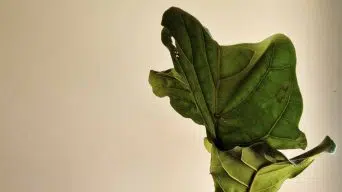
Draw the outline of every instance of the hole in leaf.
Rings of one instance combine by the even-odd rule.
[[[179,59],[179,52],[177,50],[176,41],[174,37],[172,35],[171,37],[171,42],[173,49],[173,53],[177,59],[178,57]]]
[[[174,37],[172,35],[171,37],[171,41],[173,46],[176,47],[176,41]]]

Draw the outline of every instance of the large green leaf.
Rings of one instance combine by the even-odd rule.
[[[267,192],[274,192],[278,190],[286,179],[292,178],[296,176],[300,173],[312,163],[317,155],[323,152],[333,153],[335,149],[335,143],[327,136],[320,145],[305,153],[289,160],[277,150],[272,148],[265,143],[257,143],[249,147],[235,147],[234,149],[226,151],[222,151],[218,149],[208,141],[205,141],[206,148],[211,152],[211,161],[210,172],[214,180],[216,192]],[[276,161],[269,161],[270,157]]]
[[[163,28],[161,36],[164,44],[169,50],[175,68],[160,72],[150,71],[149,81],[155,94],[160,97],[169,96],[172,107],[183,116],[189,118],[206,127],[208,137],[220,150],[227,150],[237,146],[248,146],[257,142],[267,142],[271,147],[279,149],[298,148],[305,148],[307,144],[305,136],[299,129],[298,125],[302,111],[302,100],[295,73],[296,59],[294,46],[286,36],[281,34],[274,35],[258,43],[248,43],[226,46],[220,46],[211,36],[206,28],[202,26],[200,22],[192,16],[179,8],[172,7],[164,13],[162,21]]]

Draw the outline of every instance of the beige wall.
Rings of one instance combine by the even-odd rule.
[[[0,192],[7,192],[181,192],[213,192],[213,184],[208,170],[210,157],[202,145],[205,129],[175,113],[168,103],[168,99],[159,99],[153,95],[147,81],[149,69],[162,70],[172,67],[167,49],[160,42],[160,22],[163,11],[174,4],[193,14],[207,26],[216,40],[223,44],[258,41],[274,33],[282,32],[290,36],[297,48],[299,81],[303,95],[305,107],[301,127],[307,134],[310,148],[317,144],[328,134],[341,144],[341,87],[342,27],[342,5],[338,0],[322,1],[317,0],[257,1],[151,1],[67,0],[50,1],[36,0],[0,0]],[[299,177],[285,183],[281,191],[338,192],[342,190],[340,179],[342,169],[339,163],[342,157],[339,150],[335,156],[324,155]],[[288,154],[297,154],[299,150]]]

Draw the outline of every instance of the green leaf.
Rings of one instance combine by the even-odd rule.
[[[235,189],[237,192],[244,191],[248,188],[242,183],[228,174],[226,170],[223,167],[219,157],[217,148],[212,147],[212,151],[211,154],[211,159],[210,172],[213,178],[216,187],[215,191],[224,191],[224,192]]]
[[[206,138],[204,138],[204,145],[206,149],[210,154],[211,152],[212,146],[212,142],[211,144],[210,141]]]
[[[238,146],[247,146],[259,142],[266,142],[272,147],[277,149],[300,148],[304,149],[307,145],[305,134],[299,130],[298,125],[302,112],[302,99],[298,85],[295,70],[296,62],[295,49],[289,38],[281,34],[274,35],[258,43],[248,43],[226,46],[220,46],[211,36],[206,28],[195,18],[181,9],[173,7],[164,12],[162,21],[163,29],[161,34],[164,45],[169,49],[173,63],[175,68],[160,72],[150,71],[149,81],[155,94],[160,97],[169,96],[172,107],[180,114],[186,118],[190,118],[197,123],[206,126],[207,138],[222,150],[228,150]]]
[[[211,161],[210,172],[212,175],[215,185],[215,191],[219,191],[228,192],[232,191],[237,192],[274,192],[278,190],[286,179],[295,177],[311,164],[318,155],[323,152],[327,152],[331,153],[334,152],[336,146],[334,142],[327,136],[320,145],[305,153],[289,160],[282,154],[278,151],[272,148],[265,143],[257,143],[249,147],[235,147],[234,149],[226,151],[221,151],[211,144]],[[267,153],[272,159],[277,160],[274,162],[267,159],[263,154]],[[235,154],[239,151],[240,155]]]

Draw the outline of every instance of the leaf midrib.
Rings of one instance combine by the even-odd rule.
[[[180,46],[178,44],[176,40],[177,48],[178,50],[182,52],[182,53],[186,59],[186,60],[190,65],[188,66],[191,66],[191,71],[196,78],[196,82],[194,86],[196,86],[198,90],[200,90],[202,94],[196,97],[193,91],[193,88],[189,82],[188,77],[184,71],[182,65],[178,64],[181,69],[190,88],[191,93],[195,103],[202,116],[206,126],[209,130],[208,130],[211,135],[209,136],[213,139],[217,138],[216,137],[216,133],[215,126],[214,127],[215,122],[212,114],[210,114],[210,109],[207,102],[206,102],[202,88],[200,85],[198,75],[193,65],[193,51],[191,41],[189,42],[191,50],[192,56],[192,63],[189,59],[184,53],[184,52]],[[190,39],[188,31],[187,26],[185,23],[182,15],[180,15],[182,21],[188,37]],[[206,112],[202,111],[205,109],[199,105],[199,101],[196,99],[201,99],[200,103],[204,103],[206,108]],[[175,62],[179,62],[177,58],[175,58]],[[210,67],[208,61],[207,62],[208,67],[210,70]],[[215,84],[211,78],[212,81],[215,88]],[[204,47],[205,52],[208,50]],[[209,114],[204,116],[204,112],[205,113]],[[171,53],[173,57],[174,57],[174,53]],[[202,33],[203,36],[203,29],[201,29]],[[210,71],[211,76],[212,78],[212,74]],[[202,36],[202,37],[204,41],[204,37]],[[208,123],[208,118],[210,118]],[[201,98],[196,98],[199,97]]]

